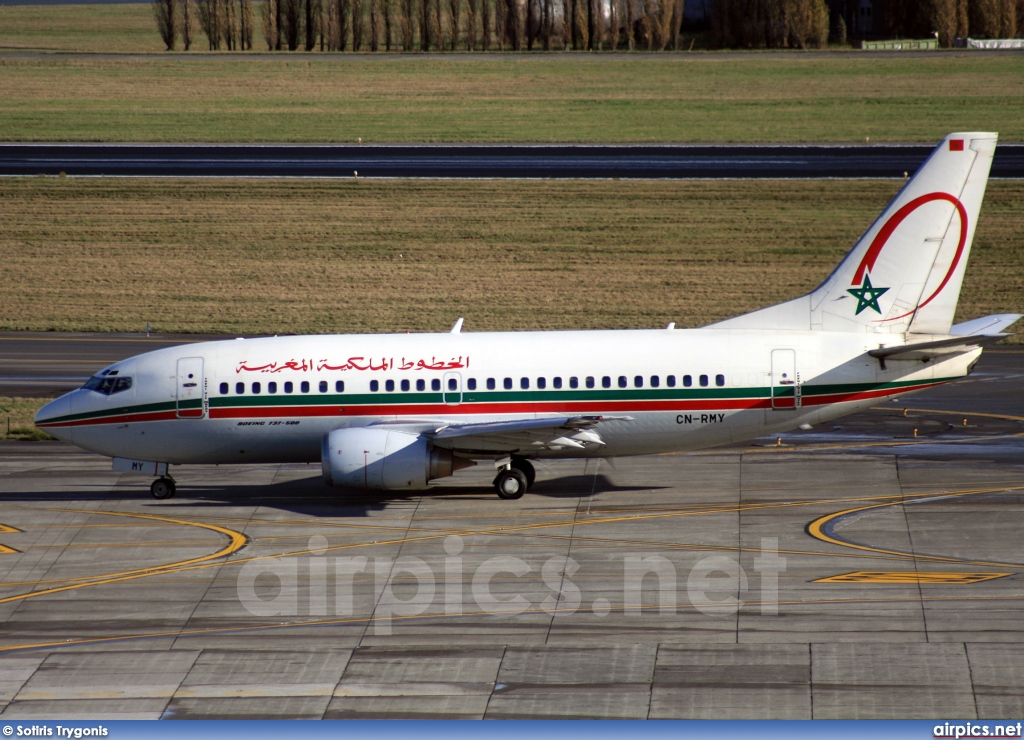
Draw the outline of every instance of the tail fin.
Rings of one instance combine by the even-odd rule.
[[[800,329],[870,333],[899,333],[946,334],[950,331],[997,140],[995,133],[954,133],[945,138],[825,282],[807,296],[713,325],[720,328]]]

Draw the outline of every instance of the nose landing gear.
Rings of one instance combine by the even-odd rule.
[[[173,478],[169,476],[165,476],[158,479],[151,484],[150,491],[153,498],[159,500],[170,499],[175,495],[176,489],[176,484]]]

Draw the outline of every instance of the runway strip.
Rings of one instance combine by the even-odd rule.
[[[143,177],[304,177],[327,178],[377,177],[429,178],[568,178],[673,179],[729,178],[901,178],[914,172],[933,149],[933,145],[690,146],[686,145],[220,145],[76,144],[0,144],[0,175],[20,176],[45,175]],[[997,148],[991,177],[1024,178],[1024,144],[1003,144]]]

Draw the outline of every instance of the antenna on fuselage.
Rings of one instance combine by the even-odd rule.
[[[461,330],[464,322],[464,318],[460,317],[455,323],[450,331],[451,334],[457,334],[461,333]]]

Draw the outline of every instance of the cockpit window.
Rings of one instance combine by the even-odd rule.
[[[113,371],[99,374],[91,378],[84,384],[83,389],[90,390],[106,395],[110,395],[125,391],[132,387],[132,378],[129,376],[116,376],[117,371]]]

